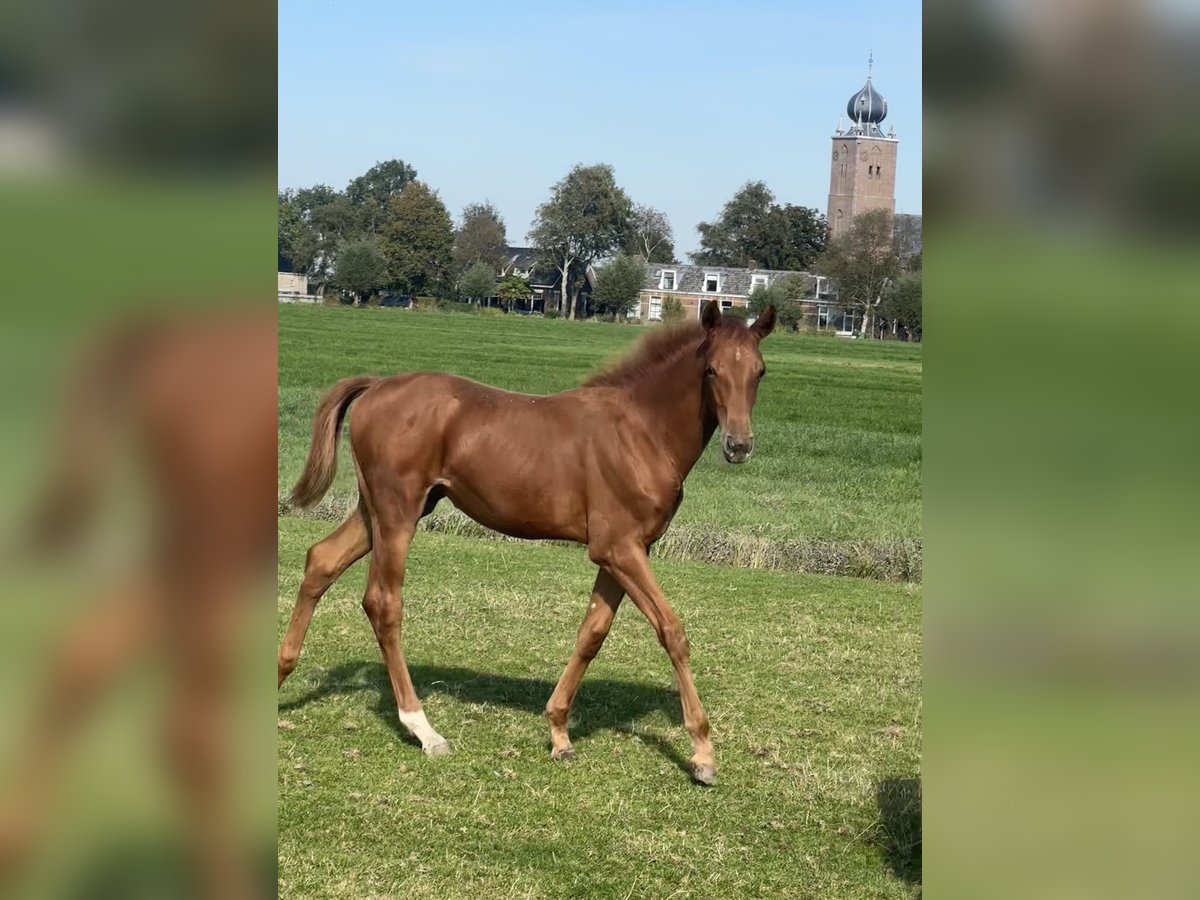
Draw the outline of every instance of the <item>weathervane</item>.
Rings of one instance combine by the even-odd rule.
[[[868,71],[868,76],[870,79],[873,66],[873,49],[869,50]]]

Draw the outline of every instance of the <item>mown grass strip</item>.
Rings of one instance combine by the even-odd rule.
[[[922,578],[922,547],[919,539],[898,539],[890,541],[835,541],[815,539],[776,538],[737,531],[696,525],[674,525],[654,547],[653,556],[659,558],[720,564],[753,569],[766,569],[862,578],[893,582],[920,582]],[[503,541],[518,540],[484,527],[457,510],[440,508],[420,522],[419,531]],[[357,501],[340,496],[325,498],[311,510],[301,512],[294,510],[284,496],[279,499],[279,514],[333,523],[345,520]]]

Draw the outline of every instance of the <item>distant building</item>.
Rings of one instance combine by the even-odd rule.
[[[547,308],[557,308],[560,290],[560,274],[554,269],[541,264],[541,257],[537,248],[509,246],[505,252],[505,258],[499,273],[500,279],[512,275],[528,281],[532,297],[530,310],[543,311]]]
[[[309,294],[309,287],[307,275],[280,271],[278,275],[278,302],[315,302],[318,298]]]
[[[871,73],[873,58],[869,63],[867,84],[850,98],[846,107],[851,125],[843,131],[840,121],[832,139],[831,175],[827,214],[830,237],[834,238],[845,232],[856,215],[869,210],[884,209],[893,215],[895,210],[895,181],[898,141],[892,128],[885,136],[879,125],[887,115],[887,102],[873,87]]]
[[[664,304],[670,299],[678,301],[684,312],[684,320],[698,321],[704,307],[710,300],[717,300],[723,312],[736,308],[748,308],[750,295],[756,287],[770,287],[778,278],[788,275],[801,275],[806,286],[803,294],[793,299],[801,306],[806,323],[818,330],[843,331],[843,319],[846,326],[844,333],[849,333],[850,314],[843,315],[836,307],[835,299],[828,293],[828,279],[807,272],[680,264],[646,263],[646,273],[638,303],[628,314],[628,318],[638,318],[647,323],[662,321]]]
[[[639,298],[639,305],[629,313],[629,318],[640,318],[646,322],[662,321],[663,304],[670,299],[678,301],[683,308],[685,320],[698,320],[705,304],[710,300],[719,301],[722,310],[747,307],[750,293],[757,285],[768,286],[777,278],[788,273],[781,271],[684,264],[647,263],[645,276]]]

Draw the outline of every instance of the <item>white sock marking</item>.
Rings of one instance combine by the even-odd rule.
[[[410,733],[421,741],[423,749],[427,749],[438,744],[446,742],[432,727],[422,709],[415,712],[406,712],[398,709],[399,720]]]

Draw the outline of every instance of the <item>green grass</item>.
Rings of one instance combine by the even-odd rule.
[[[921,424],[921,350],[911,345],[774,334],[762,345],[768,372],[753,419],[758,448],[751,464],[735,467],[724,464],[713,443],[686,482],[684,502],[659,550],[667,556],[912,581],[920,580]],[[372,309],[285,306],[279,308],[280,493],[286,492],[301,470],[310,437],[310,420],[319,396],[338,378],[359,373],[387,374],[425,369],[450,371],[513,390],[544,394],[574,387],[593,369],[625,352],[643,332],[643,328],[509,316],[489,317]],[[345,451],[326,514],[337,517],[354,501],[356,491]],[[462,523],[442,517],[434,526],[462,531]]]
[[[402,733],[377,647],[359,605],[365,578],[364,562],[349,570],[319,605],[299,668],[279,694],[279,890],[282,897],[529,898],[737,897],[894,898],[910,896],[920,876],[919,802],[911,790],[920,768],[920,589],[916,586],[657,559],[654,570],[688,627],[696,682],[712,723],[720,774],[713,790],[693,786],[681,766],[690,752],[667,659],[637,609],[624,603],[607,643],[583,682],[571,720],[577,760],[552,764],[542,709],[570,653],[594,574],[581,547],[495,541],[423,531],[413,543],[406,584],[405,650],[431,722],[456,748],[448,758],[429,759]],[[329,531],[327,523],[287,516],[280,518],[279,633],[285,630],[308,546]],[[607,347],[607,329],[579,325],[578,354]],[[290,327],[288,354],[295,354],[298,330]],[[383,357],[388,330],[370,352]],[[523,377],[540,381],[536,364]]]

